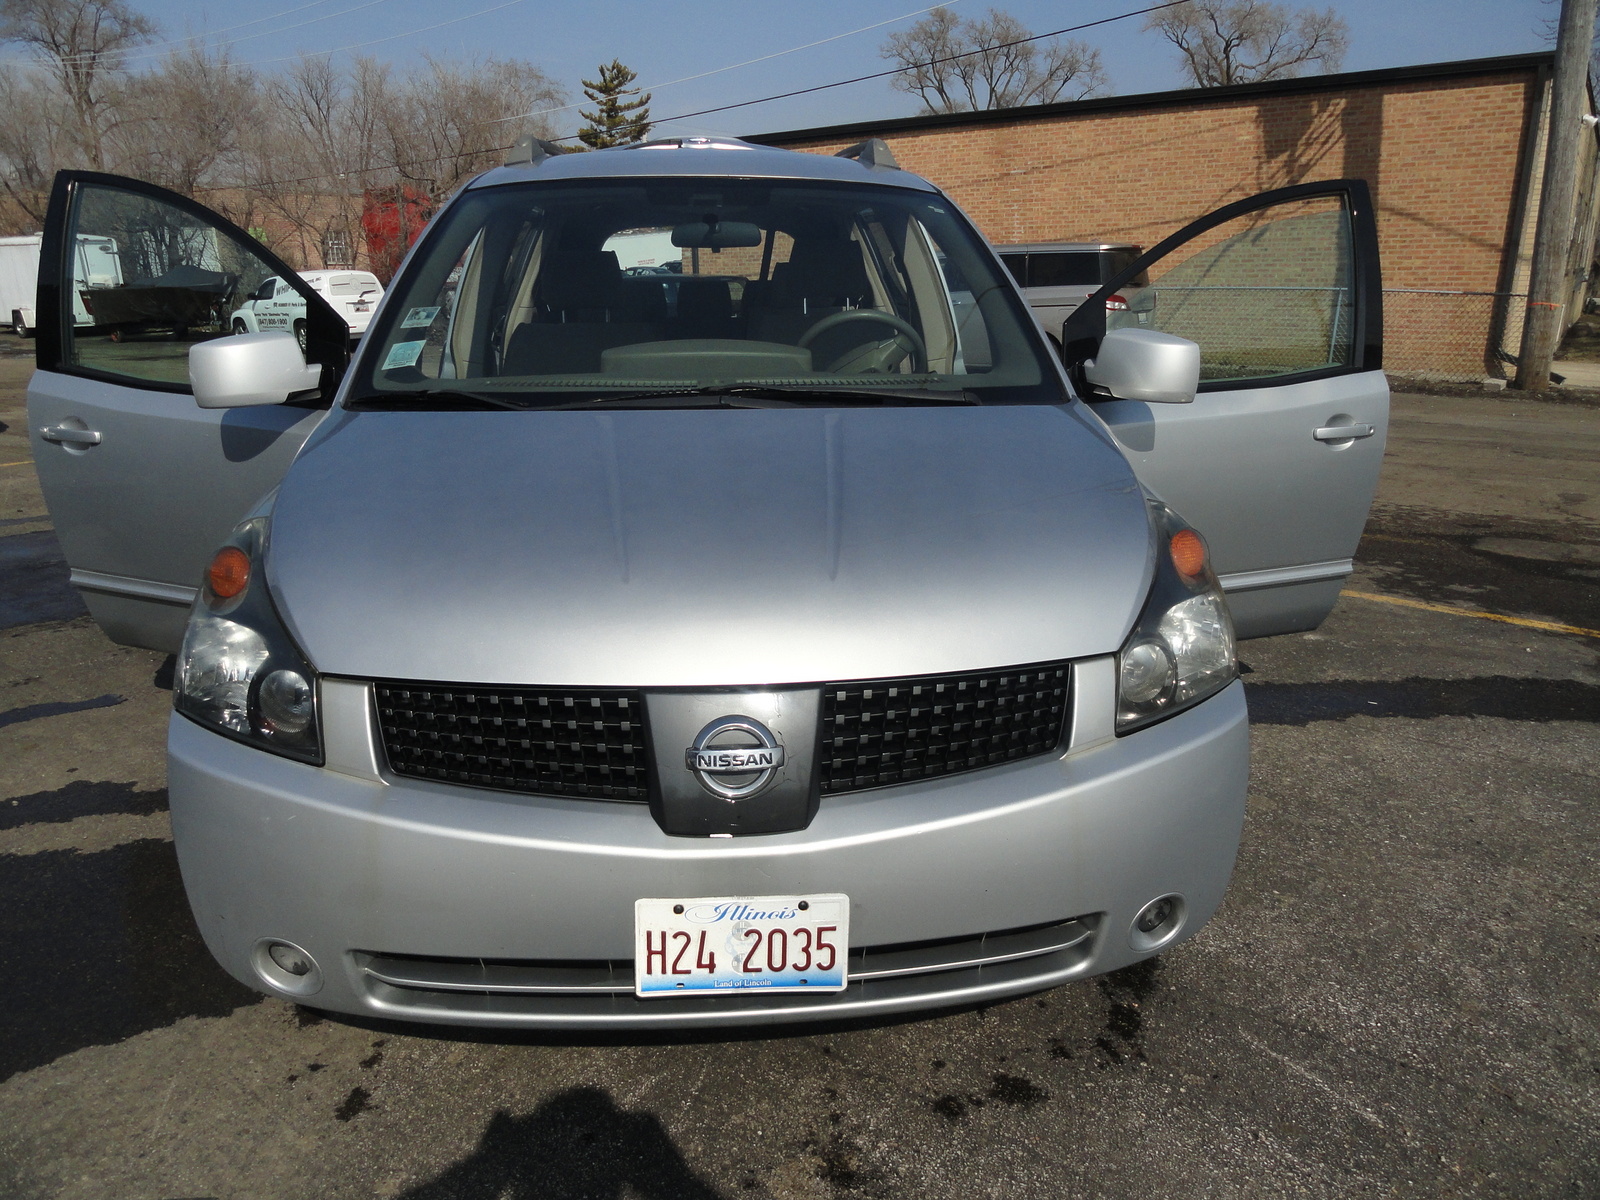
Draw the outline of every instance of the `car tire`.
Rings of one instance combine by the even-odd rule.
[[[25,320],[20,313],[14,313],[12,327],[16,336],[22,339],[26,339],[32,336],[32,331],[29,330]]]
[[[231,333],[235,335],[239,335],[248,333],[248,328],[245,322],[241,319],[235,319],[232,323]]]
[[[298,320],[294,322],[293,331],[302,353],[305,353],[308,347],[308,339],[306,322],[303,320]]]

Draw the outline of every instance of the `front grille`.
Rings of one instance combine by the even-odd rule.
[[[390,769],[399,775],[525,793],[637,801],[648,800],[649,760],[642,693],[615,689],[574,690],[378,682],[375,689],[380,728]]]
[[[822,793],[839,793],[959,773],[1049,752],[1059,745],[1068,708],[1069,664],[1051,663],[968,674],[827,684],[823,691],[823,724],[819,753]]]

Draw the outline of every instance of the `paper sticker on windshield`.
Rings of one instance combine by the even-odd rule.
[[[431,307],[415,307],[410,310],[400,325],[400,329],[427,328],[431,325],[440,310],[439,306]]]
[[[426,344],[425,341],[398,342],[392,346],[381,369],[388,370],[413,366],[417,363]]]

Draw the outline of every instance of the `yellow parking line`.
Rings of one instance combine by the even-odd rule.
[[[0,467],[8,467],[24,465],[33,465],[33,460],[20,460],[15,462],[0,463]]]
[[[1578,635],[1600,639],[1600,630],[1461,608],[1404,598],[1350,590],[1343,590],[1340,595],[1376,602],[1454,615],[1485,619],[1543,631]]]

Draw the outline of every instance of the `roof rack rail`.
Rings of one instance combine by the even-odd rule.
[[[505,166],[527,165],[538,166],[546,159],[567,153],[565,149],[552,142],[528,134],[521,137],[507,153],[504,162]]]
[[[836,156],[855,160],[869,168],[901,169],[886,142],[874,136],[837,152]]]

